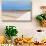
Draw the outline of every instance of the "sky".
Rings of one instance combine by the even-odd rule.
[[[33,0],[31,0],[2,0],[5,1],[28,1],[26,2],[31,1]]]
[[[32,4],[30,0],[11,0],[13,1],[9,0],[3,0],[2,7],[3,12],[4,11],[9,10],[31,10],[32,8]]]

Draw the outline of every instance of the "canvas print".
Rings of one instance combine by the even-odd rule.
[[[32,1],[30,0],[3,0],[2,3],[2,20],[7,21],[31,21],[31,17],[32,5]]]

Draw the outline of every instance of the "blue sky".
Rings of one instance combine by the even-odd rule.
[[[2,4],[2,10],[31,10],[32,8],[32,2],[31,4],[30,0],[11,0],[13,1],[9,0],[4,0]]]
[[[31,0],[2,0],[5,1],[28,1],[26,2],[31,1],[33,0]]]

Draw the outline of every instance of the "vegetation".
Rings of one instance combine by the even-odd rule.
[[[35,18],[40,21],[46,20],[46,14],[40,14],[42,15],[39,15]]]
[[[7,37],[11,38],[13,36],[17,36],[18,31],[17,30],[15,26],[6,26],[5,33]]]

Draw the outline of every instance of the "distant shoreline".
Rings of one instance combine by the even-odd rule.
[[[3,11],[2,9],[2,12],[24,12],[33,11],[31,10],[13,10]]]

